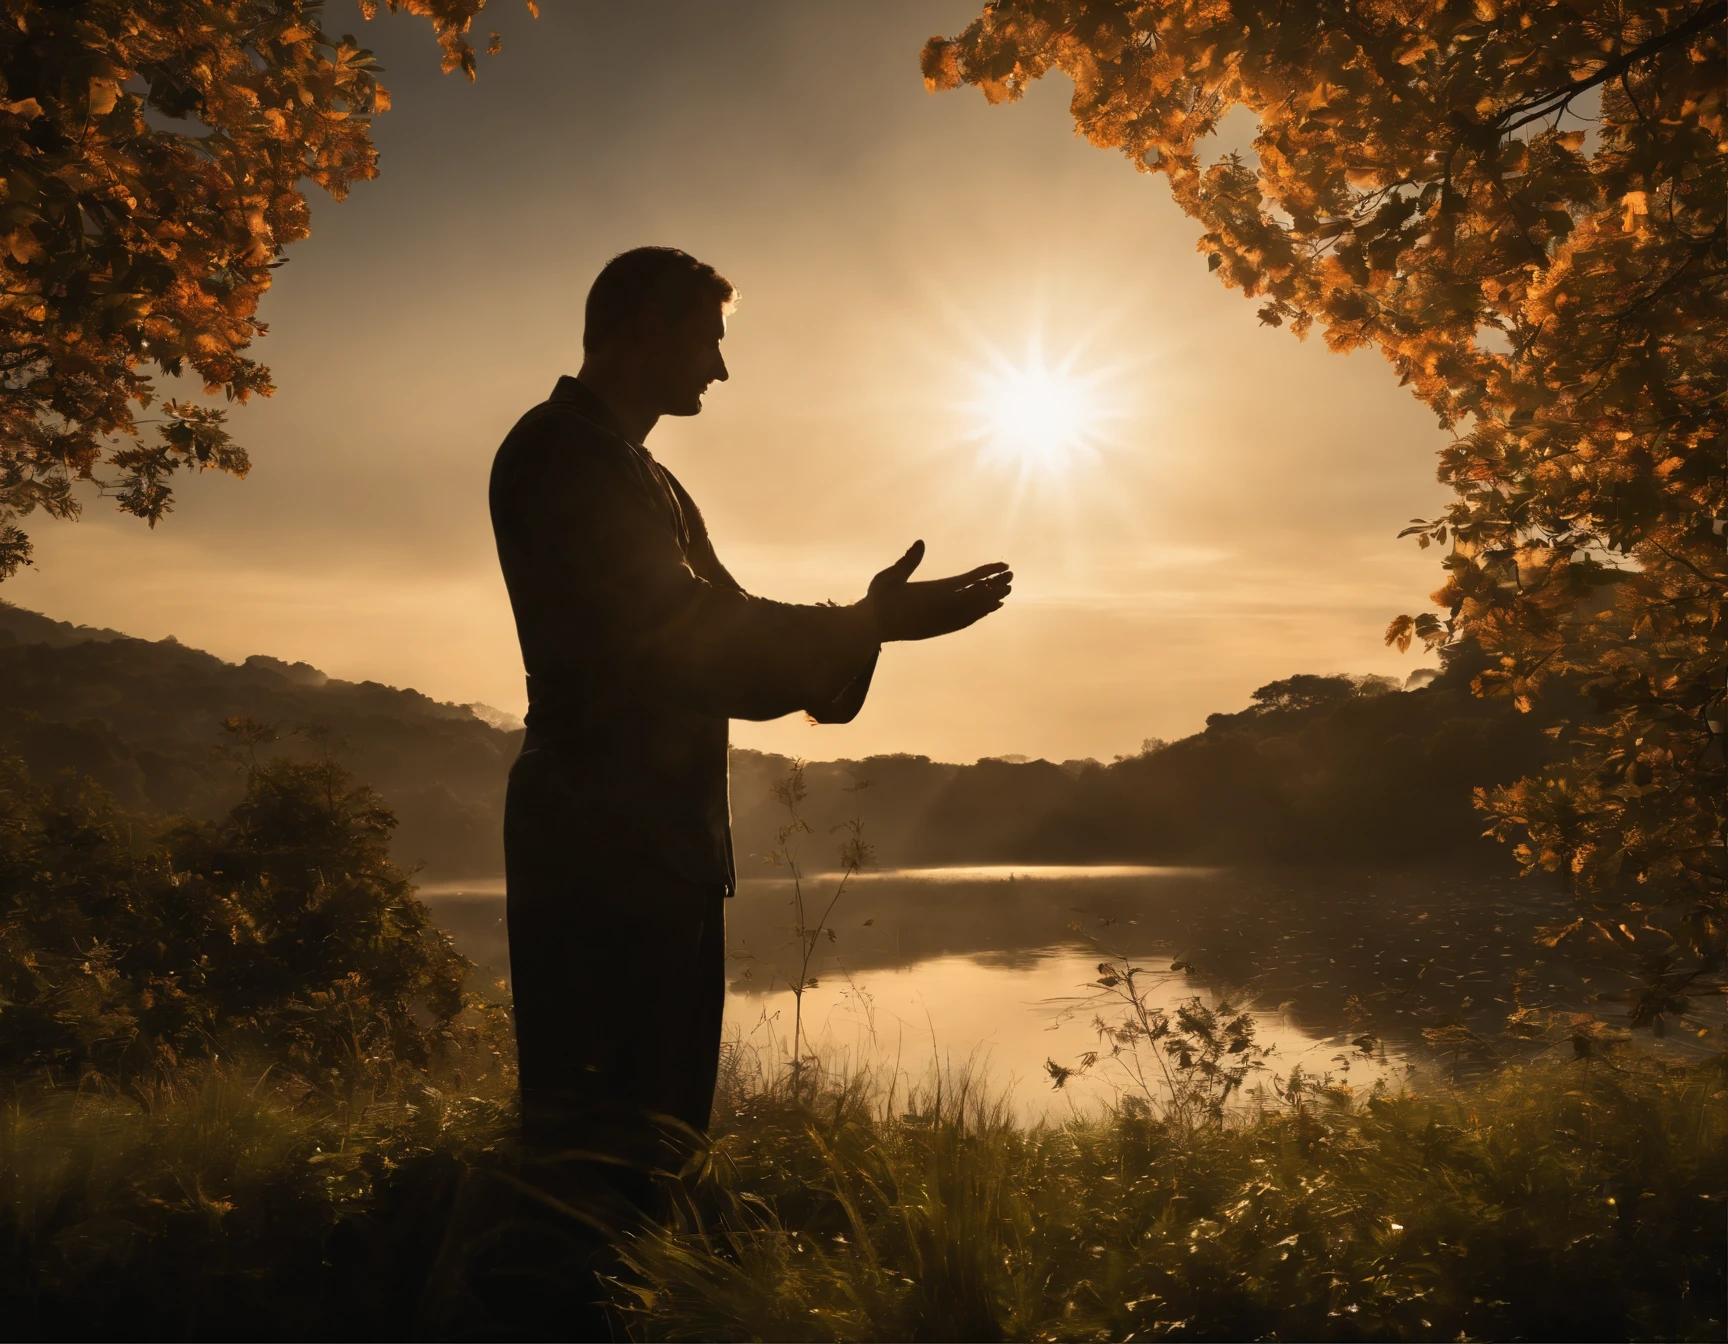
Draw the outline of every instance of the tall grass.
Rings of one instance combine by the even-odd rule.
[[[484,1092],[442,1090],[427,1077],[331,1107],[310,1087],[263,1070],[208,1062],[142,1090],[27,1084],[11,1091],[0,1112],[0,1334],[12,1338],[284,1338],[395,1337],[415,1332],[433,1265],[443,1252],[458,1189],[471,1171],[495,1164],[515,1118],[504,1078],[488,1080]]]
[[[744,1073],[701,1179],[687,1183],[676,1225],[633,1242],[617,1290],[636,1337],[658,1339],[1535,1339],[1720,1338],[1723,1332],[1728,1129],[1721,1075],[1579,1061],[1512,1068],[1463,1088],[1434,1094],[1310,1097],[1203,1124],[1135,1098],[1098,1117],[1025,1128],[1009,1122],[1007,1107],[965,1077],[900,1097],[861,1077],[803,1080],[801,1091]]]
[[[813,833],[802,812],[808,794],[804,775],[805,762],[795,759],[786,775],[772,785],[771,794],[787,815],[777,831],[769,863],[786,871],[790,879],[792,924],[785,930],[796,941],[798,968],[789,985],[795,1002],[790,1066],[794,1090],[805,1067],[820,1062],[807,1053],[804,1026],[804,995],[819,984],[811,972],[817,950],[825,938],[832,944],[839,937],[830,919],[854,876],[873,862],[873,849],[864,839],[864,822],[857,815],[835,828],[847,833],[838,855],[841,871],[831,894],[825,899],[806,891],[800,839]],[[855,794],[871,786],[869,780],[858,780],[844,791]]]
[[[689,1173],[664,1178],[677,1206],[666,1228],[629,1237],[612,1279],[618,1327],[641,1339],[1527,1339],[1720,1338],[1723,1330],[1728,1123],[1722,1074],[1598,1058],[1515,1067],[1454,1089],[1409,1095],[1300,1094],[1198,1123],[1137,1097],[1087,1117],[1025,1127],[983,1082],[959,1073],[908,1091],[864,1075],[762,1066],[735,1052],[726,1075],[713,1146]],[[0,1111],[0,1317],[10,1338],[215,1338],[594,1337],[592,1238],[568,1215],[524,1195],[525,1171],[511,1150],[507,1075],[468,1087],[400,1086],[337,1110],[288,1081],[210,1063],[142,1095],[48,1086],[17,1090]]]

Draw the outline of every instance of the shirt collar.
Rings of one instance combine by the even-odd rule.
[[[565,375],[559,377],[548,401],[569,405],[601,428],[631,443],[614,415],[599,396],[573,376]]]

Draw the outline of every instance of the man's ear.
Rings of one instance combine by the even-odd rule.
[[[662,348],[668,344],[671,334],[670,327],[665,310],[652,303],[642,306],[626,326],[624,332],[631,347],[638,351]]]

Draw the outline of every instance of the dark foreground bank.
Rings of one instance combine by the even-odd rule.
[[[1677,1073],[1642,1060],[1590,1057],[1512,1069],[1442,1094],[1367,1097],[1282,1085],[1220,1123],[1132,1100],[1096,1119],[1028,1129],[1011,1124],[977,1084],[888,1097],[859,1080],[768,1084],[733,1071],[713,1153],[678,1180],[675,1232],[631,1242],[613,1284],[611,1328],[639,1339],[1718,1339],[1723,1332],[1727,1144],[1720,1072]],[[507,1078],[493,1076],[480,1092],[449,1076],[331,1107],[297,1084],[208,1065],[143,1098],[46,1085],[16,1092],[0,1115],[0,1315],[9,1338],[292,1339],[582,1337],[597,1324],[572,1274],[583,1231],[573,1215],[528,1198],[508,1138]]]

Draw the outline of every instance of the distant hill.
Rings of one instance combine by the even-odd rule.
[[[375,683],[335,680],[309,665],[256,655],[236,665],[169,639],[155,642],[64,623],[0,602],[0,740],[19,752],[39,776],[68,768],[96,780],[130,810],[209,817],[219,815],[239,796],[240,772],[221,754],[224,720],[240,715],[289,733],[310,728],[325,730],[324,742],[390,803],[401,819],[393,849],[400,860],[448,877],[501,871],[501,821],[504,780],[522,735],[486,722],[473,709]],[[321,748],[303,736],[292,736],[281,749],[302,752]]]
[[[0,647],[13,643],[34,644],[62,647],[89,642],[106,642],[131,638],[121,632],[108,629],[67,623],[0,601]]]
[[[1426,684],[1406,691],[1383,679],[1297,676],[1263,686],[1244,711],[1211,715],[1204,732],[1112,762],[994,759],[961,766],[906,754],[808,765],[806,865],[830,867],[840,823],[859,815],[884,866],[1111,862],[1504,865],[1504,851],[1482,840],[1470,790],[1536,770],[1552,749],[1540,720],[1468,693],[1475,667],[1466,653]],[[170,640],[151,642],[64,623],[0,602],[0,742],[21,753],[38,775],[69,769],[95,779],[129,809],[211,817],[238,795],[239,771],[223,754],[223,720],[239,715],[289,732],[317,728],[322,737],[290,736],[284,751],[333,750],[398,812],[397,857],[434,879],[501,873],[502,798],[522,730],[494,709],[437,702],[415,691],[332,679],[314,667],[257,654],[236,665]],[[786,757],[734,749],[731,792],[741,872],[758,872],[782,820],[769,788],[792,764]]]
[[[850,816],[861,816],[883,862],[894,865],[1132,863],[1173,864],[1329,864],[1507,866],[1506,850],[1482,837],[1482,819],[1472,806],[1472,788],[1506,782],[1538,769],[1554,750],[1543,718],[1519,714],[1507,701],[1476,699],[1468,689],[1479,664],[1465,651],[1437,675],[1406,691],[1386,679],[1299,675],[1263,686],[1245,711],[1210,715],[1205,731],[1173,743],[1149,742],[1141,753],[1109,762],[984,759],[970,766],[945,765],[911,755],[808,765],[808,857],[828,867],[840,839],[829,834]],[[788,759],[735,750],[732,767],[734,825],[739,855],[768,853],[781,817],[767,786],[790,766]],[[870,788],[846,792],[864,779]]]

